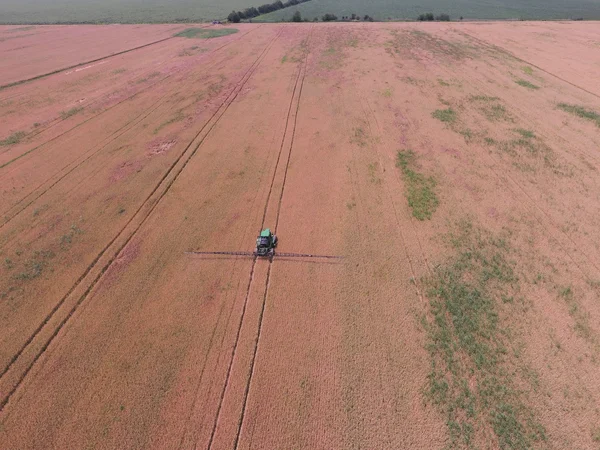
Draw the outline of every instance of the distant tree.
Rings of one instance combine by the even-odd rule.
[[[316,16],[313,20],[313,22],[318,22],[319,20],[318,16],[317,18]]]
[[[326,22],[331,21],[335,21],[337,20],[337,16],[334,16],[336,15],[329,13],[327,13],[322,16],[322,21]]]
[[[352,13],[351,16],[351,20],[356,20],[356,14]]]
[[[427,13],[423,14],[420,14],[417,19],[419,21],[432,21],[434,20],[434,16],[433,13]]]
[[[434,18],[438,21],[450,21],[450,16],[447,14],[441,14],[435,17],[437,18]]]
[[[247,18],[244,12],[242,11],[238,11],[237,14],[238,14],[240,19],[243,20]]]
[[[368,15],[365,15],[363,19],[365,21],[373,22],[373,18]]]
[[[232,11],[228,16],[227,18],[229,22],[235,23],[239,23],[241,19],[239,15],[236,11]]]
[[[460,16],[460,20],[462,21],[463,20],[463,16]]]
[[[300,11],[296,11],[293,15],[292,18],[292,22],[302,22],[302,19]]]
[[[251,8],[246,8],[243,13],[245,17],[249,19],[255,17],[256,17],[260,14],[256,8],[254,7],[249,7]]]

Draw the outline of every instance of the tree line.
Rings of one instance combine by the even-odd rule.
[[[436,16],[435,17],[433,13],[427,13],[423,14],[420,14],[417,19],[419,21],[450,21],[450,16],[447,14],[440,14]],[[462,16],[461,19],[462,21]]]
[[[249,7],[242,11],[232,11],[227,18],[229,22],[238,23],[242,20],[247,19],[251,19],[260,15],[286,8],[310,1],[311,0],[288,0],[285,2],[278,0],[269,4],[264,4],[258,7]]]

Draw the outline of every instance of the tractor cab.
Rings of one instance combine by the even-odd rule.
[[[262,230],[256,241],[256,249],[255,254],[258,256],[271,256],[274,254],[274,250],[277,245],[277,237],[271,233],[271,230],[267,228],[268,229]]]

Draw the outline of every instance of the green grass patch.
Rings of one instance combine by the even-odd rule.
[[[367,134],[364,130],[363,128],[359,127],[358,128],[354,128],[354,134],[350,141],[350,142],[355,144],[359,146],[359,147],[363,147],[367,146],[368,135]]]
[[[435,192],[436,182],[433,177],[427,177],[415,170],[416,160],[416,154],[411,150],[406,150],[397,152],[396,166],[401,169],[406,188],[406,194],[409,206],[411,209],[414,217],[422,221],[431,218],[439,204],[439,200]]]
[[[155,71],[151,73],[146,77],[142,78],[136,81],[136,84],[139,84],[144,83],[151,79],[155,78],[161,75],[161,73],[157,71]]]
[[[441,110],[437,110],[432,113],[432,117],[433,117],[443,122],[448,123],[452,123],[456,121],[456,116],[457,118],[456,112],[451,108]]]
[[[236,33],[240,30],[233,28],[205,29],[203,28],[189,28],[173,36],[178,37],[190,38],[203,39],[209,39],[221,37]]]
[[[0,139],[0,146],[5,146],[14,145],[20,142],[26,135],[26,133],[22,131],[21,131],[14,133],[1,141]]]
[[[533,131],[528,130],[520,128],[516,128],[518,129],[514,129],[514,131],[524,137],[524,138],[531,139],[535,137],[535,135]]]
[[[595,122],[598,127],[600,127],[600,115],[594,111],[590,110],[578,105],[574,105],[563,103],[558,103],[558,108],[564,111],[592,121]]]
[[[473,137],[473,133],[471,129],[467,128],[467,129],[460,130],[459,133],[460,134],[464,137],[466,143],[467,142],[471,142],[471,141]]]
[[[43,251],[35,251],[30,259],[25,262],[23,269],[20,273],[14,276],[14,279],[24,281],[32,280],[37,278],[43,274],[44,270],[48,267],[49,261],[55,256],[54,252],[47,250]]]
[[[158,126],[154,129],[153,134],[157,134],[160,130],[174,123],[181,121],[185,119],[185,115],[184,115],[182,110],[178,110],[180,111],[177,111],[176,115],[169,119],[163,122]]]
[[[495,104],[488,108],[484,108],[483,111],[488,120],[493,121],[506,121],[510,120],[510,117],[504,106],[499,104]]]
[[[524,66],[521,68],[523,72],[524,73],[528,75],[533,75],[533,71],[532,67],[526,66]]]
[[[478,228],[468,221],[461,221],[446,239],[453,253],[445,263],[437,267],[426,281],[431,320],[425,321],[428,337],[427,348],[431,357],[431,369],[425,394],[444,413],[451,440],[450,448],[472,448],[475,441],[489,442],[489,433],[495,434],[500,449],[529,449],[536,441],[546,440],[544,428],[536,421],[530,408],[526,406],[514,382],[514,372],[509,371],[510,330],[502,320],[501,308],[514,308],[518,290],[518,280],[513,263],[510,259],[510,249],[506,235],[494,235]]]
[[[75,115],[83,111],[83,108],[81,107],[75,107],[65,111],[64,111],[60,113],[61,117],[63,120]]]
[[[516,83],[520,85],[529,89],[534,90],[540,89],[540,87],[526,80],[520,79],[515,81],[517,82]]]
[[[488,102],[495,101],[499,100],[499,98],[494,96],[480,95],[472,95],[470,98],[471,101],[481,101]]]

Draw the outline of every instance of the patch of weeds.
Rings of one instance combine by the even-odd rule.
[[[351,38],[347,41],[346,42],[346,46],[355,48],[358,47],[358,39],[354,37],[352,38]]]
[[[530,139],[535,138],[535,135],[533,131],[528,130],[521,128],[517,128],[513,130],[513,131],[519,134],[525,138]]]
[[[484,140],[484,142],[488,145],[492,145],[496,144],[496,142],[493,138],[489,137],[485,137]]]
[[[595,111],[589,110],[584,107],[578,105],[574,105],[563,103],[558,103],[558,108],[564,111],[592,121],[595,122],[598,127],[600,127],[600,114],[596,113]]]
[[[600,426],[599,426],[594,429],[591,430],[591,434],[592,440],[593,442],[600,443]]]
[[[41,123],[37,122],[36,121],[33,125],[34,128],[37,128],[41,126]]]
[[[356,202],[354,201],[350,202],[347,202],[346,205],[347,209],[351,210],[355,208],[353,207],[356,207]]]
[[[598,290],[600,290],[600,280],[596,280],[588,279],[586,281],[589,286],[593,289]]]
[[[569,309],[569,315],[574,319],[574,330],[576,334],[587,341],[592,344],[596,352],[600,350],[600,343],[599,343],[596,335],[590,325],[589,314],[581,308],[575,297],[572,287],[570,285],[565,287],[557,287],[558,295],[566,304]]]
[[[536,171],[535,167],[529,164],[525,163],[513,162],[513,166],[520,171],[526,173],[535,173]]]
[[[367,144],[367,135],[363,128],[357,127],[359,128],[354,128],[354,135],[351,139],[351,143],[354,143],[361,147],[365,147]]]
[[[207,51],[208,50],[204,48],[200,48],[199,46],[193,46],[182,50],[179,54],[180,57],[189,56],[191,56],[198,53],[203,53]]]
[[[60,114],[62,119],[64,120],[81,112],[82,110],[83,112],[83,107],[75,107],[65,111],[61,112]]]
[[[75,236],[80,234],[82,233],[81,229],[74,224],[72,224],[68,232],[63,235],[60,240],[61,248],[63,248],[71,244]]]
[[[397,155],[396,166],[401,169],[406,188],[406,195],[409,207],[412,209],[413,216],[417,219],[422,221],[431,218],[439,204],[439,200],[435,192],[436,182],[433,177],[427,177],[415,170],[416,160],[416,154],[411,150],[405,150],[403,151],[398,151]]]
[[[428,376],[426,395],[444,413],[451,440],[450,447],[471,448],[475,441],[489,442],[489,433],[493,432],[501,449],[529,449],[536,442],[546,440],[545,430],[535,419],[532,411],[524,402],[521,389],[515,387],[514,374],[507,370],[510,346],[509,331],[501,319],[501,310],[513,308],[513,302],[501,302],[503,297],[515,297],[519,289],[515,267],[509,256],[511,251],[506,235],[496,235],[475,227],[470,221],[461,221],[446,240],[453,251],[453,256],[435,269],[433,274],[425,280],[432,319],[427,324],[428,348],[431,358],[431,370]]]
[[[390,98],[392,95],[392,89],[388,87],[382,91],[382,95],[387,98]]]
[[[23,281],[32,280],[41,276],[43,272],[48,266],[48,261],[55,256],[54,252],[47,250],[43,251],[35,251],[32,256],[24,265],[24,270],[20,273],[13,277],[17,280],[21,280]]]
[[[22,131],[21,131],[14,133],[3,140],[0,140],[0,146],[6,146],[18,144],[26,135],[26,133]]]
[[[321,54],[321,58],[319,62],[320,66],[328,70],[332,70],[341,67],[344,61],[345,56],[341,50],[336,46],[339,46],[339,43],[331,41],[329,44],[330,46],[324,50]]]
[[[491,121],[510,121],[510,117],[504,106],[499,104],[495,104],[488,108],[483,108],[483,112],[487,119]]]
[[[281,64],[284,64],[287,60],[288,59],[287,55],[284,55],[281,60]]]
[[[533,71],[532,67],[526,66],[524,66],[521,68],[523,72],[524,73],[528,75],[533,75]]]
[[[112,74],[117,75],[123,73],[127,71],[127,69],[123,68],[118,68],[120,69],[116,69],[112,71]]]
[[[148,81],[161,75],[161,73],[157,71],[150,73],[147,77],[140,79],[136,81],[136,84],[140,84]]]
[[[514,81],[521,86],[525,87],[529,89],[534,90],[540,89],[540,87],[526,80],[520,79]]]
[[[165,127],[177,122],[181,121],[185,119],[185,115],[183,114],[182,110],[179,110],[174,117],[173,117],[162,123],[154,129],[153,134],[157,134],[159,131]]]
[[[41,213],[45,211],[49,208],[49,204],[45,204],[40,207],[34,209],[33,214],[32,212],[33,217],[36,217]]]
[[[468,98],[472,101],[480,101],[487,102],[498,101],[499,99],[498,97],[483,95],[473,95]]]
[[[440,96],[438,94],[438,101],[444,105],[449,107],[450,106],[450,102],[444,99]]]
[[[470,142],[472,140],[473,136],[471,129],[466,128],[468,129],[460,130],[459,132],[464,138],[466,142]]]
[[[408,84],[410,84],[416,86],[424,86],[425,84],[425,82],[423,80],[417,79],[413,77],[409,76],[405,76],[401,78],[402,81]]]
[[[221,74],[219,74],[219,81],[212,83],[208,86],[208,93],[210,96],[214,96],[220,93],[222,90],[224,86],[224,82],[226,79],[225,75]]]
[[[454,123],[456,120],[456,116],[457,118],[456,112],[451,108],[446,108],[448,109],[441,110],[437,110],[432,113],[432,117],[433,117],[443,122],[448,123]]]
[[[450,85],[451,84],[447,82],[440,78],[440,79],[437,80],[439,85],[446,87],[449,87]]]
[[[190,38],[203,39],[210,39],[225,36],[236,33],[240,30],[233,28],[208,29],[200,28],[189,28],[173,36],[178,37]]]
[[[378,175],[379,164],[377,162],[368,164],[368,167],[369,181],[374,184],[381,184],[382,180]]]
[[[13,268],[14,266],[13,261],[9,258],[5,258],[5,267],[9,270]]]
[[[118,214],[120,215],[124,214],[126,211],[126,209],[122,207],[120,209],[119,207]]]

